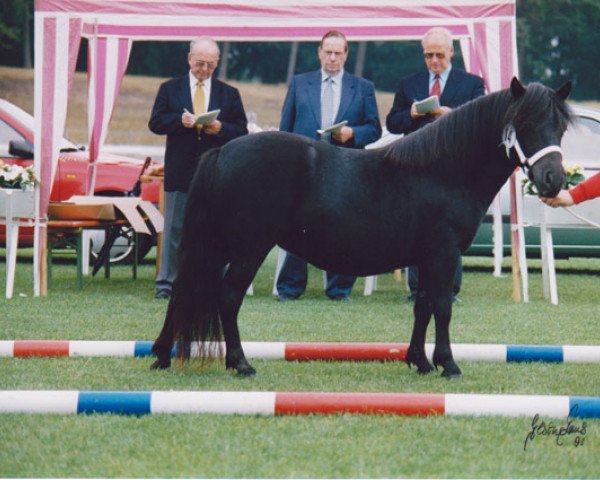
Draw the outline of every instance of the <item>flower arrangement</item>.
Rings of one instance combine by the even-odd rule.
[[[32,190],[39,182],[35,175],[33,167],[34,166],[24,167],[12,164],[7,164],[0,160],[0,188],[13,189]]]
[[[583,174],[583,170],[580,165],[568,166],[565,165],[566,181],[565,189],[568,189],[580,183],[585,180],[585,176]],[[529,195],[538,195],[538,193],[534,183],[527,178],[522,180],[522,190],[524,194]]]

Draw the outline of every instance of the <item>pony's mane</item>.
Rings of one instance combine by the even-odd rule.
[[[436,168],[445,171],[465,167],[473,157],[478,157],[478,152],[485,147],[489,148],[490,142],[495,142],[500,147],[501,133],[505,125],[512,123],[519,132],[525,133],[533,127],[546,120],[550,114],[564,130],[571,120],[571,114],[568,106],[550,89],[539,83],[528,84],[523,95],[515,101],[509,88],[480,97],[465,104],[437,120],[389,145],[385,152],[385,160],[399,166],[426,169]]]

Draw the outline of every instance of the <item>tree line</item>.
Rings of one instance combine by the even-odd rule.
[[[568,79],[574,82],[572,97],[578,100],[600,100],[600,91],[596,77],[598,70],[596,59],[588,53],[590,46],[600,44],[600,0],[517,0],[517,42],[520,78],[525,82],[540,81],[551,87],[558,87]],[[222,58],[217,75],[222,78],[263,83],[282,83],[288,81],[291,75],[315,69],[319,66],[316,51],[318,42],[229,42],[221,44]],[[372,80],[380,91],[394,91],[401,77],[424,67],[419,42],[351,42],[346,69]],[[0,5],[0,62],[4,65],[31,68],[33,56],[33,0],[1,0]],[[182,75],[187,69],[186,55],[189,49],[189,42],[134,42],[128,67],[127,74],[166,77]],[[86,40],[81,45],[77,69],[86,71]],[[462,60],[457,43],[454,63],[462,68]]]

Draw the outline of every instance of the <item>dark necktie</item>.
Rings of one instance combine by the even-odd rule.
[[[437,95],[439,98],[441,95],[441,90],[440,79],[439,75],[435,75],[433,84],[431,88],[430,95],[430,96]]]

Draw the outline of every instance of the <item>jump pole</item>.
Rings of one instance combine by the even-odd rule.
[[[313,361],[317,360],[336,361],[404,361],[408,347],[407,343],[390,343],[360,342],[350,343],[320,342],[241,342],[248,359],[269,359],[293,361]],[[569,363],[600,363],[600,346],[590,345],[516,345],[491,344],[452,344],[454,358],[458,361],[526,362]],[[149,341],[80,341],[26,340],[0,340],[0,357],[145,357],[152,356],[151,349],[153,342]],[[430,360],[433,354],[434,344],[426,344],[426,353]],[[198,355],[198,344],[192,344],[191,352],[193,357]]]
[[[6,390],[0,392],[0,413],[57,414],[110,414],[133,415],[164,414],[222,414],[275,416],[284,415],[337,414],[360,414],[422,416],[438,415],[457,416],[503,416],[507,417],[532,416],[559,418],[600,418],[600,397],[531,395],[384,393],[361,393],[222,391],[71,391],[50,390],[44,391]]]

